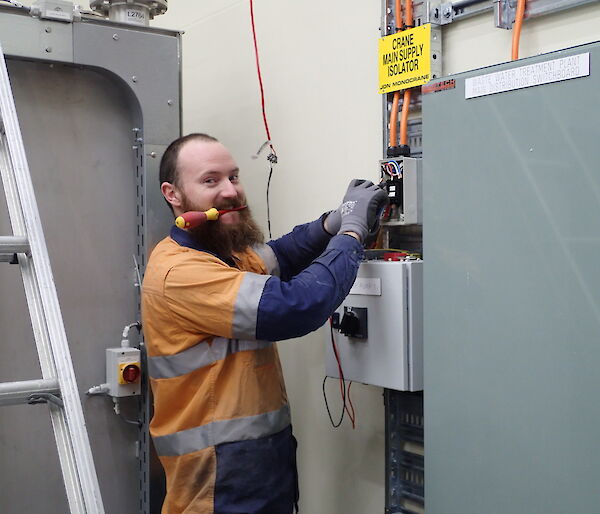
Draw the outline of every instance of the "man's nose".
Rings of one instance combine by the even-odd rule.
[[[225,198],[235,198],[238,196],[238,192],[235,186],[231,181],[227,180],[228,181],[223,181],[224,183],[222,188],[220,192],[221,196]]]

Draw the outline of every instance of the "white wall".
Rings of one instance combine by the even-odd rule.
[[[273,236],[282,235],[293,227],[339,205],[349,179],[357,177],[377,178],[381,141],[381,99],[377,93],[377,77],[371,67],[376,57],[380,9],[376,1],[344,10],[341,2],[306,1],[299,3],[257,0],[255,4],[256,26],[271,135],[280,160],[274,171],[270,193]],[[183,30],[183,104],[184,132],[205,131],[215,135],[231,148],[240,166],[255,218],[266,228],[266,183],[268,170],[265,152],[257,161],[250,158],[265,140],[251,33],[248,0],[227,0],[202,2],[176,0],[169,3],[169,12],[154,24]],[[357,384],[351,389],[359,423],[355,432],[346,425],[336,431],[329,425],[321,390],[324,373],[324,329],[306,337],[279,344],[292,408],[294,430],[299,442],[299,466],[302,512],[309,514],[344,513],[375,513],[384,511],[384,416],[382,390]],[[329,380],[328,395],[335,415],[339,412],[339,388]]]
[[[381,2],[315,1],[255,0],[255,12],[270,131],[280,159],[273,176],[271,191],[271,217],[274,237],[283,234],[295,224],[313,219],[340,202],[348,180],[355,177],[377,178],[377,162],[381,153],[381,99],[377,92],[376,54]],[[168,13],[156,19],[153,25],[183,30],[183,102],[184,132],[205,131],[225,141],[237,158],[256,218],[266,227],[265,191],[268,167],[263,155],[258,161],[250,158],[265,140],[251,35],[248,0],[170,0]],[[359,385],[352,386],[358,423],[355,432],[346,424],[336,431],[329,426],[320,388],[324,372],[324,329],[299,340],[280,344],[293,414],[295,432],[299,440],[299,463],[302,513],[311,514],[372,514],[384,512],[384,417],[382,389]],[[473,19],[457,22],[444,28],[444,73],[449,74],[509,60],[512,32],[494,28],[491,12]],[[596,4],[526,22],[521,37],[521,56],[524,57],[599,39],[600,4]],[[332,405],[339,406],[336,384],[331,381],[328,390]]]
[[[443,28],[443,59],[444,74],[453,74],[510,60],[512,31],[495,28],[492,12],[451,24]],[[520,41],[520,57],[526,57],[600,40],[600,4],[596,2],[588,5],[526,21],[523,26]]]

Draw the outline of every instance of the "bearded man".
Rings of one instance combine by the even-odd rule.
[[[167,493],[161,513],[243,514],[290,514],[298,502],[296,442],[292,434],[290,412],[275,341],[299,337],[319,328],[342,302],[354,282],[363,252],[363,244],[388,198],[380,188],[367,181],[357,180],[351,182],[341,207],[315,221],[295,227],[291,233],[266,244],[248,208],[223,214],[217,219],[188,230],[172,227],[170,236],[161,241],[152,252],[144,276],[142,302],[143,327],[148,351],[148,368],[154,399],[154,415],[149,429],[166,475]],[[224,210],[247,205],[236,162],[226,147],[207,134],[191,134],[174,141],[163,154],[160,167],[161,191],[176,217],[190,211]]]

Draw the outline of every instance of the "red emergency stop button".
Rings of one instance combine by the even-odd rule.
[[[122,378],[125,383],[134,383],[138,381],[141,374],[141,370],[138,364],[129,364],[122,368]]]

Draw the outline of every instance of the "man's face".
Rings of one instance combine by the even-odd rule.
[[[198,140],[190,140],[180,149],[177,162],[178,176],[177,185],[163,183],[161,187],[165,198],[173,205],[175,217],[188,211],[205,211],[213,207],[219,210],[238,207],[246,205],[246,197],[239,179],[239,170],[231,154],[221,143]],[[219,255],[227,256],[264,241],[262,233],[252,217],[249,208],[243,210],[222,214],[217,221],[208,221],[188,231],[202,247]]]
[[[205,211],[213,207],[220,210],[245,205],[246,199],[244,191],[239,179],[239,169],[233,157],[222,143],[193,140],[186,143],[180,150],[178,158],[178,178],[175,197],[172,203],[176,216],[190,210]],[[240,222],[240,212],[232,212],[220,215],[219,222],[223,225],[234,225]]]

